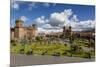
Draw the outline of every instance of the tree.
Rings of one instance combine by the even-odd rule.
[[[43,40],[43,36],[38,36],[37,35],[36,40],[39,41]]]
[[[37,35],[36,40],[40,42],[41,45],[44,38],[43,37],[43,36],[38,36]]]
[[[85,52],[83,57],[86,58],[91,59],[91,52]]]

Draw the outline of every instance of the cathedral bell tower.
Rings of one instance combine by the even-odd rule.
[[[20,28],[20,27],[24,27],[24,21],[20,20],[17,20],[15,21],[16,25],[15,27]]]
[[[16,23],[15,28],[15,33],[14,31],[15,35],[14,33],[16,39],[19,40],[23,39],[23,38],[25,34],[24,21],[23,21],[19,19],[15,21],[15,25]]]

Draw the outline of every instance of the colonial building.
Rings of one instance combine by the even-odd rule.
[[[31,40],[35,38],[36,35],[37,37],[37,29],[36,25],[32,24],[34,25],[27,27],[24,26],[24,21],[23,21],[19,19],[15,21],[15,27],[13,28],[11,28],[11,40],[19,40],[26,39]]]
[[[71,26],[67,27],[64,26],[63,29],[63,36],[65,37],[67,37],[71,36],[73,32],[72,33],[72,29]]]
[[[58,32],[52,33],[54,32],[47,34],[46,33],[46,37],[50,37],[53,38],[51,37],[58,38],[67,38],[71,36],[72,36],[73,33],[72,30],[71,26],[67,27],[69,26],[65,26],[64,25],[63,30],[62,32]]]

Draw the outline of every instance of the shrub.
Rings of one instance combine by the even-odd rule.
[[[20,49],[20,54],[24,54],[24,49],[22,49],[24,48]]]
[[[25,53],[28,55],[32,55],[33,54],[33,50],[29,49],[31,50],[29,50]]]
[[[54,52],[53,56],[60,56],[60,52]]]
[[[16,46],[17,44],[16,43],[12,43],[12,46]]]
[[[92,59],[91,58],[91,53],[89,52],[84,52],[83,57],[84,58]]]
[[[43,51],[42,55],[45,55],[47,52],[48,51]]]

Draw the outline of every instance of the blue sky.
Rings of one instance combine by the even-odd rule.
[[[66,16],[65,21],[71,21],[72,18],[74,18],[74,21],[71,22],[80,22],[78,23],[85,21],[83,22],[87,21],[85,22],[89,21],[87,22],[91,23],[89,22],[90,20],[92,24],[92,21],[95,21],[95,6],[86,5],[82,5],[66,4],[50,3],[34,2],[27,2],[21,1],[17,1],[12,3],[11,4],[11,26],[12,26],[16,25],[14,24],[16,19],[21,18],[24,20],[25,20],[25,24],[28,25],[35,23],[37,24],[41,19],[40,23],[43,23],[41,21],[42,21],[46,24],[51,24],[48,26],[52,27],[51,26],[53,27],[55,25],[51,23],[52,21],[51,19],[52,19],[55,21],[53,21],[54,22],[56,22],[57,21],[59,25],[63,23],[63,20],[62,16],[65,16],[61,14],[66,12],[67,11],[70,15],[70,13],[72,14],[68,17],[69,16]],[[57,19],[60,19],[59,17],[61,17],[62,19],[60,24],[60,20]],[[44,24],[41,24],[42,28]],[[49,22],[46,22],[44,21],[48,21]],[[54,19],[55,19],[57,20],[55,20]]]

